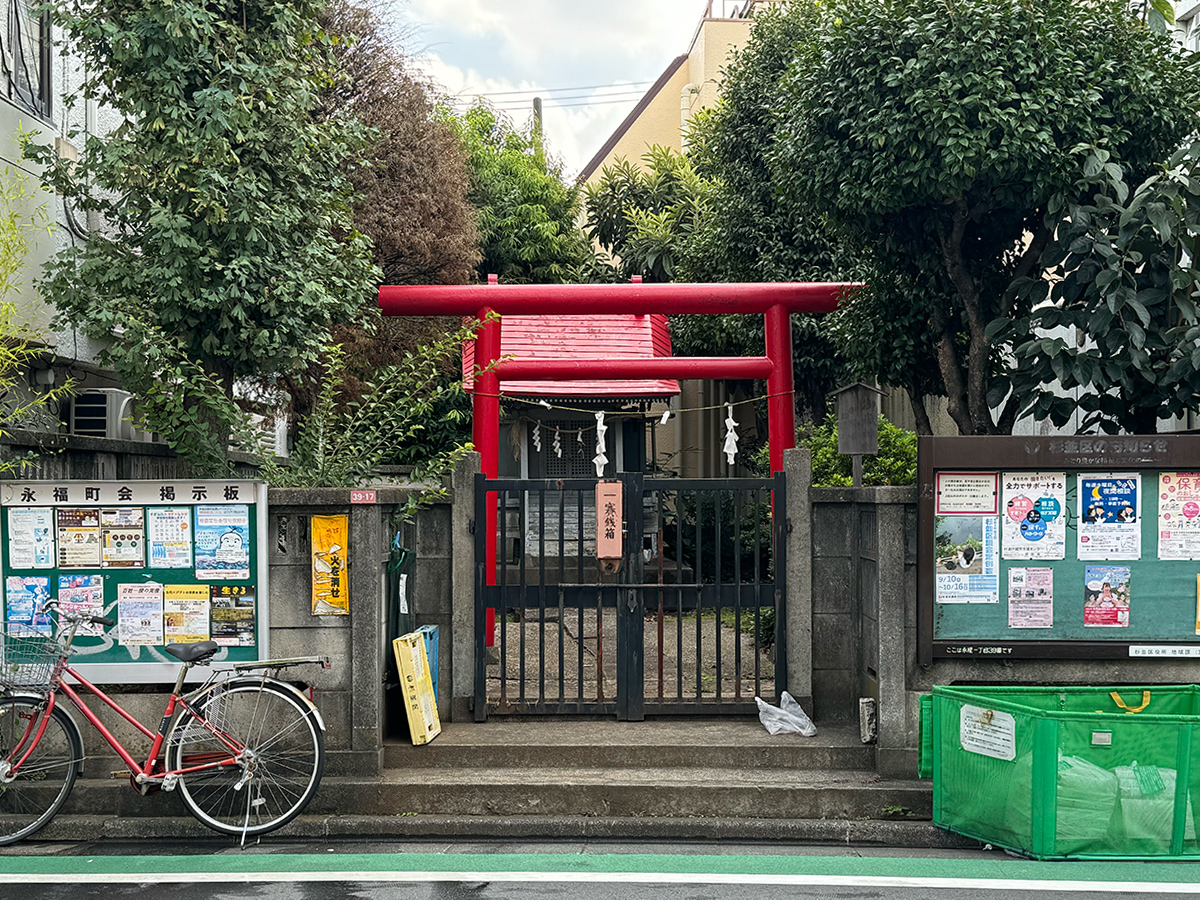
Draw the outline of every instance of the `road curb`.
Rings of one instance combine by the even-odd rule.
[[[530,839],[668,839],[702,841],[776,841],[800,843],[858,845],[921,849],[976,849],[979,842],[935,828],[929,821],[810,819],[765,819],[676,817],[476,816],[414,815],[386,816],[302,816],[280,830],[264,837],[263,842],[300,838],[317,840],[432,837]],[[62,815],[31,840],[35,842],[107,841],[198,838],[219,840],[223,839],[191,818],[82,816]]]

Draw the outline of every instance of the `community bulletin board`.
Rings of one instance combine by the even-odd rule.
[[[919,662],[928,666],[936,658],[1061,658],[1200,657],[1200,435],[1152,435],[1148,436],[1009,437],[923,437],[919,439],[918,634]]]
[[[167,644],[213,640],[222,646],[215,659],[232,662],[268,658],[266,519],[266,483],[246,480],[182,481],[124,481],[0,482],[0,534],[4,620],[8,625],[50,633],[51,621],[43,607],[47,598],[57,599],[60,609],[114,618],[114,627],[81,626],[74,643],[72,664],[87,678],[105,683],[143,683],[173,680],[179,663],[164,651]]]

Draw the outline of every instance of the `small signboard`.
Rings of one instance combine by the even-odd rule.
[[[623,485],[620,481],[598,482],[595,497],[596,523],[596,555],[604,572],[617,572],[623,553]]]

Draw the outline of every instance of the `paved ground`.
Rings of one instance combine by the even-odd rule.
[[[565,609],[561,619],[556,608],[544,619],[498,621],[495,659],[488,667],[488,696],[500,697],[502,686],[507,698],[597,701],[615,698],[617,686],[617,610]],[[755,646],[753,610],[743,610],[743,630],[732,628],[732,618],[721,621],[714,615],[675,614],[649,615],[643,620],[644,684],[645,698],[690,699],[740,698],[750,701],[756,694],[774,694],[774,662],[771,654]]]

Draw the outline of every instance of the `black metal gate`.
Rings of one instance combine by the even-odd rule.
[[[595,558],[595,479],[552,480],[476,479],[476,623],[475,718],[481,722],[489,713],[614,714],[621,719],[638,720],[649,714],[745,714],[755,712],[754,696],[775,700],[786,685],[784,475],[763,479],[672,479],[620,473],[624,488],[624,557],[618,574],[602,576]],[[489,579],[486,557],[489,503],[496,512],[496,563]],[[488,610],[494,610],[493,645],[488,642]]]

